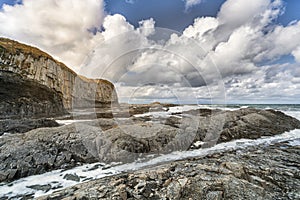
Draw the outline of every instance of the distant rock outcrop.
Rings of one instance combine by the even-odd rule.
[[[78,75],[62,63],[59,62],[46,53],[36,48],[14,41],[4,38],[0,38],[0,104],[0,118],[15,117],[46,117],[64,114],[67,110],[75,107],[100,106],[118,101],[116,93],[113,84],[108,81],[100,79],[89,79]]]

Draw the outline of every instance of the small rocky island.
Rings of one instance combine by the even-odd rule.
[[[38,49],[8,39],[0,38],[0,136],[0,180],[0,186],[7,184],[13,185],[15,180],[56,170],[66,170],[89,163],[104,162],[130,163],[139,160],[145,160],[174,152],[190,152],[190,158],[182,158],[148,166],[143,169],[129,171],[93,180],[86,180],[69,188],[65,188],[38,199],[238,199],[300,199],[300,175],[300,146],[292,141],[283,141],[274,139],[272,143],[265,143],[196,156],[192,156],[193,152],[236,141],[242,143],[276,136],[295,129],[300,129],[300,121],[279,111],[247,108],[228,111],[217,109],[196,108],[185,111],[171,111],[179,105],[154,103],[145,105],[133,105],[119,104],[113,84],[101,79],[93,80],[78,75],[64,65]],[[12,197],[4,196],[0,199],[7,199],[11,198],[28,199],[34,198],[34,193]],[[48,191],[53,187],[47,184],[27,187]],[[58,120],[83,120],[66,125],[58,124]],[[84,178],[70,174],[67,178],[78,182]],[[74,112],[78,110],[90,109],[94,112]],[[166,115],[154,116],[152,113],[161,112]]]

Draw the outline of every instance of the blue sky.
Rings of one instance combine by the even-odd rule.
[[[224,99],[229,103],[299,103],[300,91],[300,0],[157,0],[42,0],[28,0],[24,1],[0,0],[0,25],[0,37],[6,37],[35,46],[45,51],[80,74],[93,78],[104,78],[113,82],[117,88],[120,101],[141,102],[161,101],[174,102],[203,102]],[[170,29],[175,31],[171,38],[169,34],[163,31],[159,27]],[[3,8],[2,4],[10,4],[10,7]],[[161,42],[162,37],[166,43]]]
[[[185,10],[185,4],[183,0],[131,0],[132,3],[126,3],[129,1],[121,0],[106,0],[106,9],[108,13],[114,14],[119,13],[125,16],[128,21],[132,24],[137,25],[140,20],[147,19],[151,17],[156,21],[158,27],[168,28],[176,30],[181,31],[189,25],[192,24],[194,19],[200,16],[215,16],[219,10],[221,6],[226,0],[206,0],[202,3],[198,4],[187,10]],[[278,23],[286,25],[292,21],[300,19],[300,1],[296,0],[284,0],[286,8],[286,12],[278,18]]]

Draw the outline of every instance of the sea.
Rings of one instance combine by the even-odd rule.
[[[300,129],[296,129],[282,134],[253,140],[249,139],[241,139],[218,144],[210,148],[199,149],[186,151],[177,151],[170,153],[157,156],[153,156],[149,155],[147,158],[130,163],[99,163],[87,164],[67,170],[56,170],[49,172],[20,179],[10,183],[0,183],[0,197],[4,197],[16,199],[21,196],[31,194],[35,197],[53,193],[53,192],[88,180],[101,178],[118,174],[128,171],[143,169],[147,167],[152,166],[171,161],[181,160],[186,158],[199,157],[203,157],[212,154],[232,150],[242,149],[250,146],[254,146],[263,144],[267,145],[285,141],[294,146],[300,146]],[[155,112],[145,113],[137,116],[147,116],[147,115],[163,117],[182,111],[186,111],[200,108],[204,108],[228,110],[237,110],[243,108],[270,109],[284,112],[284,113],[300,120],[300,104],[232,104],[228,105],[181,105],[170,108],[164,112]],[[70,180],[65,180],[63,177],[67,174],[75,174],[80,177],[86,177],[78,182]],[[51,185],[51,189],[45,191],[32,189],[32,185]],[[64,125],[76,122],[76,120],[58,120],[58,122]],[[6,135],[5,137],[10,137],[10,135]]]

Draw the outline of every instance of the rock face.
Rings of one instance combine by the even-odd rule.
[[[30,117],[43,115],[48,117],[54,115],[61,115],[67,110],[75,107],[100,106],[118,101],[116,93],[113,84],[108,81],[99,79],[95,80],[86,78],[78,75],[62,63],[58,62],[49,55],[36,48],[4,38],[0,38],[0,82],[1,86],[0,93],[0,100],[1,118],[18,115]]]
[[[0,119],[15,118],[22,118],[33,117],[37,118],[44,117],[50,117],[59,115],[63,115],[67,113],[66,109],[64,107],[61,94],[52,89],[40,84],[33,80],[26,78],[22,77],[21,75],[1,70],[0,73],[0,97],[1,95],[0,104]]]
[[[151,154],[164,153],[180,150],[187,150],[192,147],[193,142],[200,141],[207,145],[202,146],[203,148],[212,144],[219,143],[241,138],[249,138],[253,139],[282,133],[300,127],[299,121],[280,112],[269,110],[242,109],[235,111],[217,111],[219,112],[205,110],[201,115],[193,112],[193,115],[185,118],[181,118],[173,116],[171,120],[164,120],[165,124],[156,122],[144,122],[139,119],[131,118],[125,120],[117,121],[117,119],[98,119],[84,123],[76,123],[65,126],[54,128],[44,128],[33,130],[27,133],[4,136],[1,138],[0,145],[0,181],[9,181],[35,174],[39,174],[56,169],[74,167],[83,163],[104,162],[108,163],[114,161],[130,162],[134,160]],[[213,127],[220,122],[220,118],[224,118],[224,126],[213,129]],[[199,126],[192,128],[195,121],[199,122]],[[212,130],[219,130],[216,135],[212,134]]]
[[[258,199],[277,200],[300,199],[299,189],[300,185],[299,172],[300,163],[299,162],[299,146],[288,145],[290,143],[279,143],[274,145],[268,146],[263,145],[236,151],[231,151],[212,155],[196,159],[189,159],[178,162],[173,162],[156,167],[104,178],[75,185],[47,196],[38,198],[40,200],[63,199],[149,199],[157,200],[162,199],[187,200],[191,199],[216,200],[229,200],[244,199],[249,200]]]

